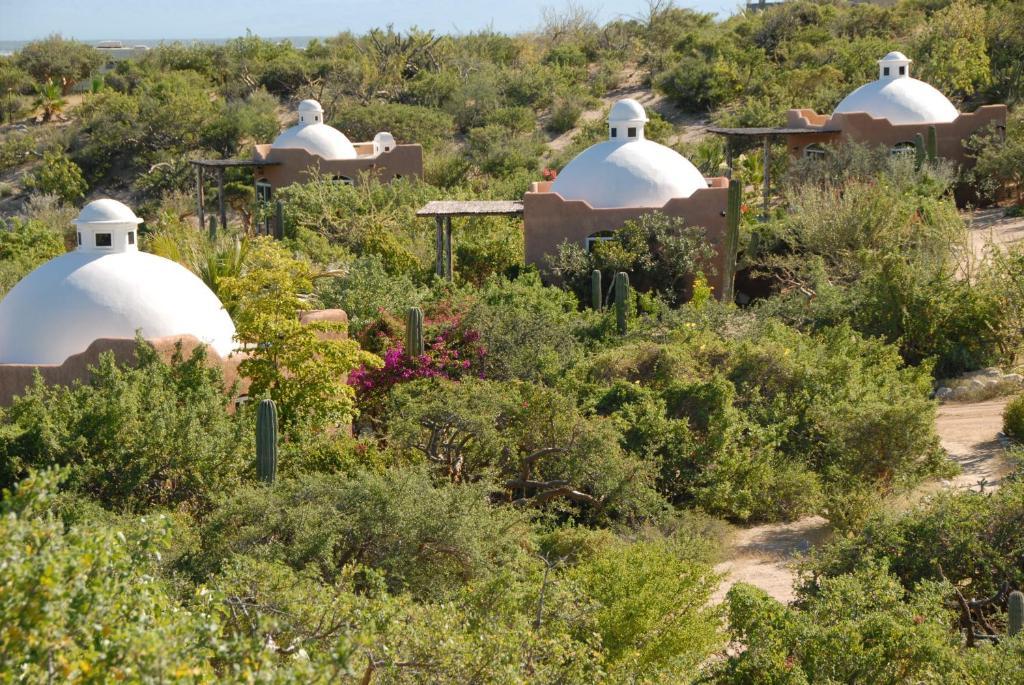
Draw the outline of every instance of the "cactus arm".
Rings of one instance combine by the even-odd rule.
[[[277,429],[278,425],[276,405],[273,400],[265,399],[260,402],[257,412],[256,433],[257,471],[259,479],[268,484],[273,484],[276,476],[278,455],[278,438]]]

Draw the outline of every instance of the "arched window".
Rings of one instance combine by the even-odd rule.
[[[335,174],[330,177],[332,181],[340,183],[351,186],[354,185],[352,178],[343,175]]]
[[[585,246],[587,253],[592,252],[593,248],[596,243],[611,240],[614,236],[613,231],[604,230],[596,232],[588,236],[585,240]]]
[[[916,146],[914,142],[904,141],[895,144],[890,151],[892,156],[908,156],[913,157],[916,153]]]
[[[804,157],[810,159],[823,159],[826,155],[826,150],[821,144],[815,143],[807,145],[804,149]]]

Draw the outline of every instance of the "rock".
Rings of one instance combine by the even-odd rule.
[[[965,373],[962,377],[966,379],[993,378],[1000,377],[1003,375],[1001,370],[996,367],[990,367]]]
[[[1024,378],[1021,374],[1015,373],[1011,373],[1003,376],[1002,379],[1004,382],[1018,384],[1024,384]]]
[[[950,399],[954,394],[954,392],[952,388],[946,386],[942,386],[937,389],[934,394],[935,399],[940,400]]]

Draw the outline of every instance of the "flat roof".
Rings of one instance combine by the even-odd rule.
[[[522,215],[524,207],[523,202],[515,200],[479,201],[440,200],[429,202],[417,211],[417,216],[461,216],[484,215]]]
[[[798,128],[788,128],[758,127],[746,128],[706,127],[707,131],[714,134],[725,135],[758,137],[768,135],[784,135],[817,134],[830,131],[824,131],[820,129]]]
[[[205,159],[189,160],[191,164],[199,166],[215,168],[239,167],[246,166],[264,166],[279,165],[281,162],[270,162],[257,160],[252,158],[240,159]]]

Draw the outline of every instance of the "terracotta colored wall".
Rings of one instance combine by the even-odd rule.
[[[534,183],[524,197],[525,258],[527,263],[536,264],[548,280],[558,280],[550,271],[546,257],[557,253],[558,245],[565,241],[582,244],[588,236],[598,232],[619,229],[626,221],[655,210],[648,208],[625,208],[595,209],[585,202],[565,200],[560,194],[549,192],[550,182]],[[724,178],[709,179],[710,188],[698,190],[688,198],[674,198],[658,210],[668,215],[685,219],[687,225],[703,227],[715,252],[712,262],[714,276],[708,275],[717,297],[723,291],[725,256],[722,249],[726,226],[725,214],[728,200],[728,180]]]
[[[798,135],[786,136],[790,152],[795,156],[802,153],[804,146],[814,142],[829,142],[843,138],[874,145],[883,144],[889,147],[901,142],[912,142],[918,132],[927,140],[929,124],[894,125],[885,119],[876,119],[865,113],[840,113],[829,117],[815,114],[812,110],[789,110],[787,125],[792,127],[821,128],[823,132],[819,135]],[[951,160],[966,168],[973,166],[974,160],[967,156],[963,145],[974,133],[980,132],[993,124],[1006,127],[1007,109],[1005,105],[986,105],[971,113],[963,113],[953,122],[935,124],[938,156]]]
[[[70,385],[77,381],[85,382],[90,378],[89,367],[96,366],[102,353],[111,350],[120,364],[135,363],[136,340],[127,338],[96,339],[84,352],[72,356],[59,365],[38,365],[8,364],[0,365],[0,406],[9,406],[14,396],[23,394],[26,388],[32,384],[34,371],[38,369],[45,383],[55,385]],[[226,359],[207,346],[207,360],[211,367],[221,367],[228,387],[238,380],[238,366],[247,357],[245,353],[234,353]],[[176,343],[180,340],[183,346],[183,353],[188,356],[201,342],[192,335],[157,338],[149,340],[163,360],[169,361],[175,350]],[[301,322],[324,321],[347,323],[347,313],[339,309],[305,311],[300,317]],[[240,392],[244,394],[246,387],[245,379],[241,379]],[[345,338],[345,334],[329,334],[334,338]]]
[[[342,160],[326,160],[300,149],[273,149],[268,145],[258,145],[255,154],[256,159],[281,164],[255,167],[254,174],[255,179],[265,178],[273,188],[281,188],[296,182],[304,182],[309,179],[311,170],[318,169],[321,174],[346,176],[357,183],[362,172],[369,172],[384,183],[399,177],[422,177],[423,159],[422,147],[417,144],[397,145],[394,149],[374,157],[368,156]],[[357,151],[364,151],[365,145],[371,145],[368,154],[372,152],[372,144],[356,143]]]

